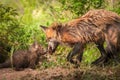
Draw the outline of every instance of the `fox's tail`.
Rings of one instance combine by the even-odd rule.
[[[11,63],[11,61],[10,60],[6,60],[4,63],[0,64],[0,68],[6,68],[10,67]]]

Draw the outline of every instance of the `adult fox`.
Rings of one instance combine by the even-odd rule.
[[[120,50],[120,16],[117,14],[113,12],[101,9],[97,10],[91,10],[86,13],[86,14],[81,17],[82,18],[88,18],[86,22],[90,22],[95,25],[96,25],[96,27],[100,29],[104,32],[106,39],[107,46],[106,48],[106,52],[107,52],[109,57],[115,59],[117,59],[118,62],[119,58],[118,60],[119,55],[118,57],[118,53]]]
[[[68,54],[67,59],[71,62],[73,63],[72,57],[77,53],[79,53],[78,58],[79,61],[83,60],[82,59],[82,55],[84,47],[84,43],[85,44],[89,42],[94,42],[99,46],[97,46],[101,53],[101,57],[99,58],[94,62],[92,63],[96,64],[102,62],[100,61],[104,62],[107,58],[109,56],[112,57],[114,56],[115,59],[116,55],[114,54],[111,53],[116,52],[115,53],[119,50],[120,42],[119,42],[120,37],[119,35],[120,31],[119,27],[120,23],[120,17],[115,13],[108,11],[100,9],[101,10],[94,10],[90,11],[81,17],[72,21],[69,22],[65,24],[53,24],[48,28],[44,26],[41,26],[43,29],[45,31],[48,42],[48,50],[52,52],[53,53],[60,42],[61,43],[66,43],[70,45],[74,46],[72,51]],[[103,47],[104,38],[104,36],[107,43],[107,49],[106,47],[107,55]]]
[[[86,24],[86,22],[82,19],[75,19],[74,21],[66,23],[67,24],[62,24],[56,23],[52,24],[49,28],[44,26],[41,26],[41,27],[45,33],[47,38],[48,44],[48,49],[49,53],[53,53],[56,49],[59,44],[65,44],[69,45],[73,47],[72,51],[70,51],[67,57],[67,60],[74,64],[76,64],[76,61],[72,61],[74,60],[72,59],[74,55],[78,54],[77,59],[80,63],[81,62],[84,49],[85,45],[90,42],[94,42],[97,46],[97,47],[101,53],[101,57],[96,60],[95,63],[95,64],[100,62],[104,62],[106,57],[106,53],[104,49],[103,44],[105,40],[105,37],[103,32],[99,29],[95,27],[95,25],[90,23]]]

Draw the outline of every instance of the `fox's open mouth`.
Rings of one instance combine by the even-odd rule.
[[[48,50],[49,54],[53,54],[55,51],[58,45],[58,42],[49,42],[48,45]]]
[[[48,49],[49,54],[53,54],[55,52],[55,48],[54,50],[53,48],[49,46]]]

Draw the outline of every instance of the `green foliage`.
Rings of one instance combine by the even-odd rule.
[[[113,8],[112,11],[116,12],[116,13],[120,14],[120,2],[119,0]]]
[[[34,41],[36,40],[41,44],[45,46],[47,45],[46,41],[45,40],[45,35],[41,30],[39,27],[39,25],[44,25],[49,26],[51,23],[56,22],[66,22],[82,15],[91,9],[97,9],[101,8],[111,10],[116,12],[120,14],[120,3],[118,0],[117,2],[115,6],[116,7],[111,8],[112,5],[108,5],[110,4],[108,0],[107,1],[105,0],[0,0],[0,1],[5,4],[0,4],[0,46],[4,47],[2,51],[0,51],[0,53],[2,52],[6,52],[12,54],[10,50],[25,49]],[[58,47],[58,48],[55,54],[56,58],[56,63],[51,62],[51,63],[46,62],[42,64],[44,65],[42,66],[59,65],[64,64],[66,60],[66,56],[70,50],[69,48],[63,47]],[[83,62],[86,63],[91,63],[91,61],[94,61],[99,55],[99,53],[97,49],[95,48],[90,49],[87,47],[84,53]]]
[[[96,45],[92,44],[88,44],[90,45],[87,45],[83,55],[84,55],[83,59],[83,63],[90,64],[91,64],[91,62],[95,61],[98,57],[99,59],[100,53],[98,49],[97,49]],[[91,46],[92,46],[92,47],[91,48]]]
[[[12,34],[16,28],[17,27],[19,27],[19,24],[16,18],[14,18],[18,15],[17,14],[16,10],[11,7],[5,6],[7,5],[0,4],[0,16],[1,14],[0,19],[0,41],[4,42],[5,43],[9,43],[9,36],[12,35]]]
[[[12,42],[11,36],[14,35],[14,31],[18,28],[19,28],[19,23],[17,19],[17,11],[11,7],[10,7],[6,5],[0,4],[0,46],[2,49],[1,48],[0,52],[4,57],[4,53],[5,55],[9,54],[7,53],[10,52],[11,45],[12,47],[14,42]]]
[[[2,49],[0,51],[0,55],[3,54],[7,55],[9,52],[9,56],[11,56],[12,55],[14,51],[12,50],[22,49],[26,49],[28,46],[29,45],[33,42],[37,40],[38,41],[43,44],[45,44],[45,36],[42,32],[41,34],[42,30],[41,32],[40,30],[37,23],[34,24],[33,25],[31,20],[29,21],[26,20],[21,17],[20,16],[17,12],[17,10],[4,4],[0,4],[0,16],[1,14],[0,19],[0,47],[2,47]],[[25,20],[24,22],[21,20]],[[29,18],[29,16],[26,17]]]
[[[88,11],[89,10],[93,8],[98,9],[103,7],[104,5],[104,0],[59,0],[63,5],[63,9],[68,10],[69,10],[73,13],[74,13],[78,16],[82,15]]]

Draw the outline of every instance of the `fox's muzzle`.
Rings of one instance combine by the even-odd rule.
[[[52,40],[49,40],[48,45],[48,52],[51,54],[53,54],[55,51],[59,43],[55,40],[54,39],[50,39]]]

